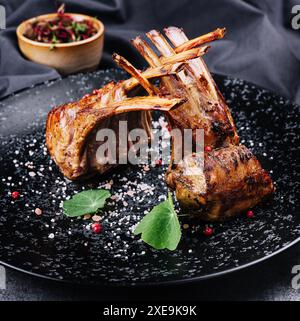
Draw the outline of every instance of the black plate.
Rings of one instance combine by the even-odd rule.
[[[53,106],[73,100],[113,79],[121,79],[125,74],[114,69],[82,75],[78,75],[41,85],[14,95],[0,102],[0,171],[1,175],[0,222],[0,260],[2,264],[39,276],[76,283],[93,285],[122,284],[158,284],[208,278],[241,268],[260,261],[277,253],[299,240],[300,232],[299,199],[297,193],[299,186],[299,107],[262,89],[240,80],[216,75],[216,80],[232,110],[243,143],[251,148],[275,181],[277,190],[273,201],[255,208],[255,217],[250,219],[243,215],[226,223],[214,224],[215,233],[209,239],[202,234],[204,223],[184,221],[191,226],[185,230],[179,248],[174,252],[153,250],[132,235],[131,228],[149,208],[153,207],[167,192],[163,177],[166,167],[155,167],[148,171],[141,166],[122,168],[110,176],[80,185],[66,181],[51,161],[44,147],[44,126],[47,113]],[[102,186],[113,179],[111,193],[120,195],[120,200],[111,203],[103,215],[103,233],[95,235],[87,227],[91,220],[65,218],[58,204],[66,197],[85,188]],[[19,200],[13,201],[10,194],[14,189],[22,193]],[[130,188],[135,192],[133,197],[123,194]],[[33,212],[38,207],[44,211],[40,217]]]

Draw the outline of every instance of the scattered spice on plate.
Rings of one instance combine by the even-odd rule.
[[[37,216],[43,215],[42,214],[42,210],[40,208],[36,208],[35,211],[34,211]]]
[[[159,159],[155,161],[155,165],[157,166],[161,166],[162,164],[162,159]]]
[[[101,224],[98,222],[94,223],[92,225],[92,231],[97,234],[101,232],[102,228]]]
[[[18,191],[14,191],[11,193],[11,197],[14,199],[18,199],[20,197],[20,193]]]
[[[213,228],[212,228],[208,226],[206,228],[205,226],[204,232],[203,232],[205,236],[209,237],[210,236],[212,235],[214,231]]]
[[[249,218],[253,218],[254,216],[254,212],[252,210],[248,210],[247,213],[247,217]]]
[[[99,222],[101,220],[101,216],[97,215],[93,215],[92,218],[93,221],[95,222]]]

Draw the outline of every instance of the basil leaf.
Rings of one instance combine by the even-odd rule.
[[[181,238],[181,231],[180,226],[176,212],[175,212],[171,194],[169,192],[167,200],[154,207],[140,222],[135,229],[134,235],[141,234],[141,238],[143,241],[156,249],[164,249],[175,250]]]
[[[97,210],[104,207],[106,199],[112,196],[108,190],[91,190],[83,191],[74,195],[71,199],[63,202],[63,207],[65,216],[74,217],[83,215],[97,212]]]

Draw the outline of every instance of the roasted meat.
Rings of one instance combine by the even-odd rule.
[[[169,111],[168,116],[171,124],[175,127],[182,129],[204,129],[204,144],[210,148],[211,152],[203,154],[193,154],[185,157],[178,165],[175,161],[176,147],[173,143],[173,151],[169,169],[166,175],[166,180],[169,187],[175,191],[177,199],[181,206],[204,220],[223,220],[254,206],[274,191],[273,184],[267,172],[263,170],[260,164],[253,154],[244,146],[239,144],[239,140],[231,113],[201,56],[187,61],[181,70],[174,74],[163,77],[161,83],[162,90],[174,95],[178,94],[187,98],[186,102],[181,104],[178,108]],[[139,37],[133,39],[133,43],[151,67],[159,66],[167,59],[175,55],[210,41],[222,38],[226,29],[217,29],[212,32],[189,41],[181,28],[169,27],[164,30],[173,47],[159,31],[153,30],[147,33],[148,37],[162,56],[157,56],[147,43]],[[196,138],[194,130],[194,139],[196,144]]]
[[[114,152],[115,148],[108,146],[107,155],[110,162],[100,161],[97,157],[97,151],[100,145],[106,142],[97,139],[97,134],[100,129],[111,129],[118,137],[119,133],[119,120],[127,121],[128,127],[128,131],[135,128],[144,128],[150,136],[151,116],[148,110],[153,110],[158,109],[162,111],[167,111],[184,100],[183,98],[174,98],[167,96],[159,96],[155,94],[159,91],[146,79],[172,73],[178,66],[169,64],[161,68],[157,68],[142,74],[123,58],[119,56],[117,58],[120,64],[130,66],[130,71],[136,78],[117,83],[111,82],[99,90],[94,94],[84,98],[76,102],[66,104],[52,109],[48,115],[46,126],[46,142],[49,152],[63,174],[68,178],[72,180],[83,177],[91,176],[97,173],[102,174],[118,165],[120,146],[117,145],[117,152],[115,156]],[[151,96],[147,96],[128,98],[126,93],[140,83]],[[117,136],[116,143],[119,141]],[[130,141],[126,142],[130,145]]]
[[[272,181],[267,173],[261,166],[259,162],[253,154],[244,146],[238,146],[230,145],[230,146],[212,150],[211,152],[205,153],[203,165],[203,155],[197,154],[193,154],[185,158],[177,165],[175,165],[167,171],[166,178],[167,184],[176,192],[176,197],[182,208],[193,214],[201,219],[209,221],[224,220],[229,218],[256,205],[264,198],[272,193],[274,189]]]
[[[118,165],[118,160],[121,153],[121,146],[117,146],[116,162],[112,164],[98,163],[97,150],[103,142],[97,140],[98,129],[109,128],[118,134],[119,120],[128,120],[128,130],[136,128],[145,128],[150,137],[151,118],[150,111],[156,109],[165,112],[172,127],[182,130],[192,129],[194,147],[198,144],[196,130],[204,129],[204,145],[210,148],[204,153],[193,153],[183,158],[179,163],[175,162],[176,150],[173,143],[170,166],[166,174],[166,181],[169,187],[176,192],[177,200],[184,209],[204,220],[223,220],[254,206],[274,191],[273,184],[269,176],[252,153],[244,146],[239,144],[239,139],[231,113],[202,58],[209,48],[206,43],[223,37],[226,29],[218,29],[205,35],[189,40],[180,28],[170,27],[164,30],[168,40],[157,30],[148,31],[147,36],[161,55],[157,55],[147,42],[140,37],[133,38],[132,43],[149,64],[149,68],[142,72],[138,70],[124,58],[116,54],[112,55],[115,62],[133,77],[117,83],[112,82],[100,89],[96,93],[77,102],[56,107],[48,114],[46,133],[46,141],[50,154],[65,176],[72,179],[103,173]],[[130,98],[129,92],[138,85],[144,88],[148,95]],[[160,81],[158,87],[148,80],[157,77]]]
[[[150,137],[151,121],[150,110],[158,109],[162,111],[168,111],[174,106],[185,101],[186,97],[182,95],[170,95],[152,84],[149,79],[158,78],[176,73],[187,60],[202,56],[207,52],[208,46],[193,48],[165,59],[163,63],[153,68],[149,68],[142,73],[138,70],[124,58],[116,54],[112,55],[115,62],[133,77],[117,83],[112,82],[97,91],[97,93],[83,98],[76,102],[59,106],[50,111],[47,119],[46,130],[46,144],[51,155],[63,174],[71,180],[94,175],[98,173],[102,174],[118,165],[121,148],[117,146],[117,152],[114,156],[112,151],[108,151],[115,159],[114,164],[101,162],[97,158],[97,150],[104,141],[97,141],[97,132],[102,128],[112,129],[118,137],[119,121],[127,121],[129,131],[135,128],[145,129]],[[128,98],[127,94],[139,84],[150,96]],[[128,140],[128,145],[132,144]]]
[[[102,163],[97,160],[97,151],[100,145],[105,142],[97,140],[97,132],[102,128],[112,129],[118,135],[119,120],[128,120],[128,131],[137,127],[147,129],[149,125],[148,115],[143,115],[140,111],[153,109],[168,110],[181,101],[180,99],[173,99],[154,97],[141,97],[139,98],[126,99],[120,102],[111,104],[109,107],[101,105],[98,101],[89,104],[87,108],[80,109],[80,106],[84,101],[65,105],[51,111],[48,117],[47,126],[46,142],[50,153],[63,174],[68,178],[73,180],[83,176],[90,176],[98,173],[102,174],[106,172],[117,165],[119,155],[115,155],[115,162]],[[113,155],[113,150],[106,152],[110,155]],[[119,150],[119,145],[116,149]]]

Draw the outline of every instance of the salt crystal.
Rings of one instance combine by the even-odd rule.
[[[129,196],[133,197],[134,195],[134,191],[130,190],[128,190],[126,194]]]

